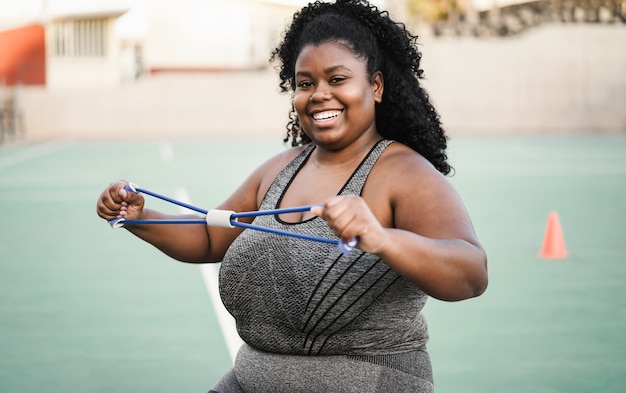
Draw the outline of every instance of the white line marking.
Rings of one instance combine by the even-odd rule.
[[[219,324],[225,342],[230,355],[231,361],[234,363],[236,355],[243,342],[237,333],[235,321],[231,314],[225,308],[221,300],[219,292],[219,280],[218,276],[219,268],[218,264],[212,263],[210,264],[200,264],[199,268],[202,276]],[[175,198],[189,204],[191,203],[190,198],[187,192],[184,188],[178,188],[175,192]],[[181,211],[187,211],[185,207],[180,207]]]
[[[219,281],[218,276],[219,268],[219,264],[203,264],[199,267],[203,278],[219,323],[222,334],[231,358],[231,362],[234,364],[237,353],[244,342],[237,333],[235,321],[231,314],[227,311],[222,302],[219,293]]]
[[[31,147],[17,151],[17,152],[5,157],[0,157],[0,170],[26,162],[57,151],[72,146],[71,143],[50,142],[43,144],[35,145]]]
[[[159,145],[159,150],[161,158],[166,162],[172,161],[174,155],[172,146],[170,142],[166,140],[163,140]]]

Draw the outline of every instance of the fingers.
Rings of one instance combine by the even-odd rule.
[[[128,218],[130,214],[137,215],[143,208],[143,197],[136,193],[126,191],[124,188],[128,182],[124,181],[119,181],[109,185],[101,194],[97,203],[97,213],[100,217],[109,221],[113,219],[123,217]]]
[[[96,209],[99,216],[104,219],[109,220],[116,218],[118,216],[121,206],[122,201],[117,194],[117,190],[119,187],[119,182],[110,184],[100,195],[98,199]]]
[[[382,225],[378,219],[366,203],[363,198],[356,196],[351,196],[345,195],[331,198],[327,200],[323,207],[312,209],[314,213],[325,220],[336,235],[346,244],[355,239],[359,242],[355,245],[361,250],[370,253],[376,254],[386,249],[389,245],[391,241],[390,234]]]
[[[360,238],[368,232],[368,225],[378,225],[377,221],[362,198],[355,196],[341,196],[328,199],[323,207],[312,208],[312,212],[325,220],[336,235],[346,243],[355,238]]]
[[[127,196],[128,198],[128,193],[125,187],[125,186],[119,189],[118,190],[118,195],[122,200],[126,200]]]
[[[324,209],[324,206],[322,205],[316,205],[311,208],[311,212],[315,215],[319,217],[322,217]]]

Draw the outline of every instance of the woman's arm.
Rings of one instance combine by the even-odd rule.
[[[148,224],[132,225],[128,224],[123,227],[141,239],[151,244],[169,256],[179,261],[197,263],[221,261],[230,245],[244,229],[238,228],[225,228],[196,224],[185,225],[175,224]],[[291,149],[270,159],[256,169],[226,201],[218,206],[217,209],[230,210],[238,212],[257,210],[261,199],[267,190],[271,182],[277,174],[297,153],[298,149]],[[167,215],[154,210],[144,208],[144,197],[140,194],[127,191],[123,188],[129,183],[125,181],[114,182],[102,192],[97,203],[97,214],[102,218],[109,221],[116,218],[121,217],[128,219],[153,219],[198,217],[193,215]]]
[[[448,301],[457,301],[477,296],[485,291],[488,281],[486,254],[478,240],[468,214],[460,197],[449,181],[420,156],[401,148],[396,148],[387,155],[383,155],[372,171],[363,193],[363,198],[355,196],[334,197],[328,200],[323,208],[314,212],[327,220],[330,226],[344,241],[356,236],[360,239],[357,248],[377,255],[399,273],[410,280],[432,297]]]
[[[205,262],[214,261],[208,229],[207,225],[145,224],[127,224],[123,227],[141,239],[151,244],[169,256],[180,261],[189,262]],[[197,215],[167,215],[154,210],[144,208],[144,199],[143,195],[125,190],[126,181],[117,181],[106,188],[100,196],[97,203],[97,212],[100,217],[109,221],[119,217],[131,220],[161,219],[174,218],[197,218]],[[216,233],[215,239],[219,238]]]

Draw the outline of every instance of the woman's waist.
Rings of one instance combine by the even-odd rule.
[[[380,354],[307,356],[276,353],[260,350],[244,343],[238,354],[235,365],[237,376],[243,387],[255,391],[254,387],[263,386],[264,389],[271,387],[270,391],[280,391],[288,387],[290,392],[307,391],[338,391],[379,392],[382,384],[397,384],[411,386],[432,386],[432,370],[429,356],[424,346],[407,352]]]

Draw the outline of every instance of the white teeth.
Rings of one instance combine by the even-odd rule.
[[[326,112],[322,112],[314,114],[313,117],[316,120],[324,120],[339,116],[341,113],[341,111],[324,111]]]

